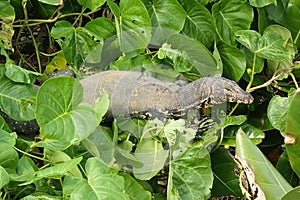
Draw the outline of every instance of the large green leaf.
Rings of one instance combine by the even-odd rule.
[[[286,117],[290,103],[292,98],[290,97],[283,97],[276,95],[274,96],[273,96],[269,103],[267,113],[268,118],[272,126],[277,129],[282,133],[280,134],[284,134],[286,126]]]
[[[89,158],[86,163],[85,168],[87,179],[76,179],[68,178],[64,180],[64,188],[68,189],[68,193],[70,193],[70,200],[85,199],[106,199],[119,200],[128,198],[124,190],[124,178],[118,175],[110,173],[108,167],[103,163],[95,158]]]
[[[199,143],[189,148],[179,157],[170,163],[169,167],[168,198],[171,199],[187,199],[192,200],[201,199],[207,199],[210,195],[210,188],[212,187],[213,179],[213,174],[211,168],[210,157],[208,151]]]
[[[241,129],[237,132],[236,141],[236,157],[243,166],[252,191],[254,192],[258,199],[281,199],[288,191],[292,189],[292,188],[289,184],[282,176],[273,166],[257,147],[251,141]]]
[[[235,39],[235,32],[241,30],[247,30],[249,29],[253,19],[254,14],[253,11],[252,7],[250,6],[246,0],[232,0],[230,1],[225,0],[217,2],[213,5],[212,12],[214,18],[216,22],[217,30],[218,33],[220,38],[229,44],[233,45],[236,44]]]
[[[166,162],[166,160],[169,154],[169,151],[165,150],[164,149],[161,142],[153,140],[152,138],[142,138],[140,142],[139,142],[135,151],[135,157],[144,165],[141,167],[134,167],[133,169],[133,173],[135,177],[141,180],[148,180],[155,176],[164,166]]]
[[[233,157],[228,151],[223,148],[219,148],[211,154],[212,169],[214,174],[214,181],[212,189],[212,197],[216,197],[224,195],[232,195],[237,197],[241,197],[243,196],[241,190],[239,186],[239,178],[234,172],[234,170],[237,164]]]
[[[5,65],[6,68],[5,73],[6,77],[17,83],[21,83],[32,84],[36,81],[36,77],[39,76],[41,77],[42,75],[39,73],[27,70],[16,65],[12,63],[7,62]]]
[[[151,200],[152,198],[151,194],[149,191],[145,191],[145,190],[133,177],[126,173],[121,173],[120,176],[122,176],[124,179],[125,184],[125,188],[124,188],[126,193],[129,197],[132,200],[137,200],[135,199],[142,200]]]
[[[282,38],[280,34],[276,32],[266,31],[262,36],[257,32],[253,30],[242,30],[235,33],[239,42],[250,50],[255,54],[263,58],[277,61],[281,61],[290,57],[290,52],[287,50],[285,45],[286,41]]]
[[[23,98],[24,100],[33,97],[35,94],[35,90],[33,86],[32,85],[22,84],[16,83],[7,78],[4,74],[3,69],[4,69],[2,64],[2,67],[0,64],[0,109],[12,118],[16,120],[29,120],[34,119],[34,110],[35,106],[30,104],[26,105],[25,107],[22,103]]]
[[[233,46],[229,45],[225,43],[220,43],[222,44],[218,45],[218,50],[220,54],[223,64],[223,75],[228,78],[232,80],[237,81],[242,77],[245,71],[246,67],[246,58],[243,52],[241,51],[237,48]]]
[[[284,18],[285,18],[285,23],[283,24],[282,25],[290,29],[292,33],[294,39],[296,39],[297,35],[299,34],[300,26],[300,21],[298,15],[298,14],[300,11],[300,5],[298,0],[292,0],[288,1],[288,6],[287,6]],[[299,49],[300,46],[300,41],[299,38],[296,44]]]
[[[38,169],[34,162],[28,157],[24,157],[20,158],[17,165],[17,169],[16,170],[17,174],[10,174],[10,177],[12,181],[21,182],[27,182],[32,180],[35,176]]]
[[[289,159],[286,151],[284,151],[280,156],[276,165],[276,168],[289,183],[294,187],[299,185],[299,178],[293,170],[291,166],[290,161]]]
[[[95,131],[87,138],[83,140],[83,143],[85,147],[93,156],[102,160],[106,163],[108,164],[112,162],[115,151],[115,147],[110,136],[109,137],[109,133],[104,127],[100,126],[101,127],[97,127]]]
[[[236,126],[230,126],[225,129],[223,138],[222,143],[224,145],[234,146],[236,143],[236,134],[239,128],[240,130],[240,127],[251,140],[253,142],[256,144],[258,144],[262,142],[262,140],[265,136],[264,132],[261,130],[247,123],[243,123],[242,125]]]
[[[150,16],[153,29],[153,34],[151,42],[151,44],[157,45],[161,45],[162,43],[166,41],[167,37],[175,33],[179,33],[182,29],[183,28],[186,16],[186,12],[176,0],[155,0],[151,1],[147,0],[143,0],[143,2],[146,6],[148,10]]]
[[[198,2],[194,0],[182,0],[183,8],[187,11],[187,15],[185,23],[183,29],[183,33],[187,35],[192,38],[196,39],[206,46],[207,47],[211,47],[212,43],[215,38],[215,30],[214,21],[211,14],[208,10],[208,9]]]
[[[34,180],[38,180],[42,178],[59,178],[66,175],[66,173],[72,170],[79,164],[82,159],[82,157],[77,157],[79,158],[76,158],[69,160],[56,164],[53,166],[42,169],[36,172],[36,176],[34,179]]]
[[[0,131],[0,166],[4,167],[5,168],[15,169],[17,167],[18,159],[18,154],[14,148],[15,142],[16,144],[16,139],[17,135],[14,133],[9,133],[5,131],[1,130]]]
[[[84,28],[92,35],[97,39],[100,40],[106,39],[116,34],[116,29],[113,23],[109,19],[105,18],[97,18],[90,21],[86,24]],[[99,56],[100,58],[100,55]]]
[[[151,39],[151,21],[147,11],[144,4],[139,0],[121,0],[119,7],[113,2],[110,0],[108,2],[109,6],[116,19],[116,26],[117,32],[120,48],[123,53],[128,53],[136,50],[145,49],[148,45]]]
[[[69,77],[57,77],[46,81],[39,89],[37,97],[36,118],[39,125],[41,127],[40,132],[44,139],[41,144],[45,146],[48,142],[47,146],[56,150],[60,150],[85,138],[95,130],[99,123],[96,112],[89,104],[82,102],[83,98],[83,92],[81,84],[73,78]],[[56,140],[56,144],[53,143]]]
[[[285,42],[284,47],[288,50],[290,55],[289,58],[286,59],[280,62],[278,61],[268,60],[268,72],[271,76],[272,75],[278,70],[282,70],[286,69],[288,70],[293,64],[293,60],[295,56],[296,50],[293,41],[291,33],[288,29],[282,26],[278,25],[271,25],[266,28],[264,33],[269,32],[275,32],[280,34],[282,38]]]
[[[299,186],[295,188],[294,188],[285,195],[284,196],[281,200],[291,200],[298,199],[300,194],[300,186]]]
[[[167,42],[159,49],[158,54],[159,58],[161,59],[165,58],[169,58],[173,61],[175,70],[179,72],[186,72],[190,71],[193,67],[203,76],[220,76],[221,72],[217,67],[216,61],[212,55],[204,45],[199,42],[184,35],[174,34],[168,38]]]
[[[300,104],[300,90],[298,89],[291,102],[287,113],[286,119],[285,138],[285,143],[286,149],[291,165],[293,169],[300,178],[300,167],[299,169],[300,163],[300,141],[299,143],[300,135],[300,124],[299,122],[300,112],[299,108]]]
[[[10,179],[9,175],[6,171],[1,165],[0,168],[0,178],[1,176],[0,183],[0,191],[3,187],[3,186],[7,185],[10,181]]]
[[[53,38],[57,39],[57,41],[61,47],[63,51],[65,57],[69,65],[78,72],[79,69],[83,63],[90,55],[92,53],[97,51],[96,61],[99,61],[101,53],[102,45],[101,41],[95,41],[92,36],[88,30],[82,27],[74,28],[69,22],[65,21],[58,21],[55,25],[51,30],[51,34]]]

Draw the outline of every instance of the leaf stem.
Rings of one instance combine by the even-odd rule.
[[[297,43],[300,36],[300,30],[299,30],[296,37],[294,41],[294,45],[295,44]]]
[[[40,59],[39,54],[38,46],[35,39],[30,27],[28,25],[28,14],[26,6],[27,2],[27,0],[23,0],[22,3],[24,15],[25,20],[24,23],[28,30],[32,39],[35,50],[36,56],[37,59],[39,72],[41,73],[42,69],[41,68],[41,63]]]
[[[290,72],[289,74],[291,77],[295,85],[296,89],[300,88],[299,87],[296,79],[294,75]]]
[[[255,68],[256,62],[256,54],[255,52],[253,58],[253,62],[250,78],[250,80],[246,89],[247,92],[249,92],[249,88],[250,89],[254,79]]]
[[[232,109],[228,115],[229,116],[231,116],[237,108],[239,105],[239,103],[235,104],[235,105]]]
[[[47,159],[36,156],[28,153],[22,150],[17,148],[18,147],[14,147],[15,150],[23,154],[36,159],[44,161],[49,162]]]
[[[248,89],[247,92],[251,92],[258,89],[269,86],[271,83],[272,85],[272,82],[284,74],[282,73],[278,74],[277,76],[273,76],[271,79],[264,83],[264,84],[253,87]]]

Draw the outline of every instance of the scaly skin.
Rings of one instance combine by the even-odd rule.
[[[171,83],[162,82],[156,79],[139,72],[129,71],[104,71],[88,77],[80,81],[83,86],[84,100],[93,105],[96,99],[101,97],[104,91],[108,92],[110,100],[110,107],[106,115],[106,120],[121,115],[128,115],[139,118],[148,117],[148,118],[163,117],[171,118],[175,116],[179,117],[192,109],[203,106],[209,106],[226,102],[236,102],[248,104],[253,103],[253,97],[248,93],[243,90],[233,81],[223,78],[205,77],[188,84],[182,85]],[[35,120],[29,122],[21,121],[21,122],[11,119],[2,113],[14,131],[22,133],[33,133],[38,132],[39,128]]]
[[[109,110],[106,116],[108,118],[119,116],[120,114],[137,116],[137,117],[146,115],[153,118],[158,116],[171,117],[175,115],[177,116],[193,108],[204,106],[209,106],[226,102],[235,102],[249,104],[253,102],[253,97],[248,93],[241,89],[238,84],[230,80],[224,78],[208,77],[202,78],[195,81],[184,86],[177,85],[176,83],[169,83],[163,82],[139,72],[129,71],[105,71],[90,76],[80,81],[84,89],[84,100],[90,104],[94,104],[95,99],[100,98],[103,94],[104,90],[108,92],[111,102]]]

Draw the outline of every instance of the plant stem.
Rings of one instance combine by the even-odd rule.
[[[296,37],[294,41],[294,44],[296,44],[300,36],[300,30],[299,30]]]
[[[289,75],[291,76],[296,87],[297,90],[299,87],[296,79],[294,75],[290,72]]]
[[[28,30],[32,38],[33,44],[35,49],[37,61],[38,63],[38,67],[40,74],[42,70],[41,68],[41,64],[39,54],[38,46],[35,39],[33,34],[29,26],[28,25],[28,15],[26,6],[27,2],[27,0],[23,0],[22,3],[24,15],[25,20],[24,23]]]
[[[228,115],[229,116],[231,116],[237,108],[239,105],[239,103],[237,103],[232,109]]]
[[[284,74],[282,73],[278,74],[277,76],[273,76],[271,79],[264,83],[264,84],[253,87],[248,89],[247,92],[251,92],[258,89],[269,86],[271,83],[272,85],[272,82]]]
[[[15,150],[23,154],[36,159],[49,162],[47,159],[38,157],[34,155],[28,153],[22,150],[17,148],[18,147],[14,147]]]
[[[255,69],[256,61],[256,54],[254,53],[253,59],[253,63],[251,72],[250,79],[249,83],[246,89],[247,92],[249,92],[249,90],[253,82],[254,78]]]

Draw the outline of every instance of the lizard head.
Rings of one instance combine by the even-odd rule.
[[[251,94],[247,92],[240,88],[240,86],[235,82],[231,80],[221,77],[205,77],[207,78],[203,78],[208,91],[210,91],[208,96],[207,103],[212,105],[216,104],[220,104],[226,102],[235,102],[239,103],[250,104],[252,103],[254,99]]]

